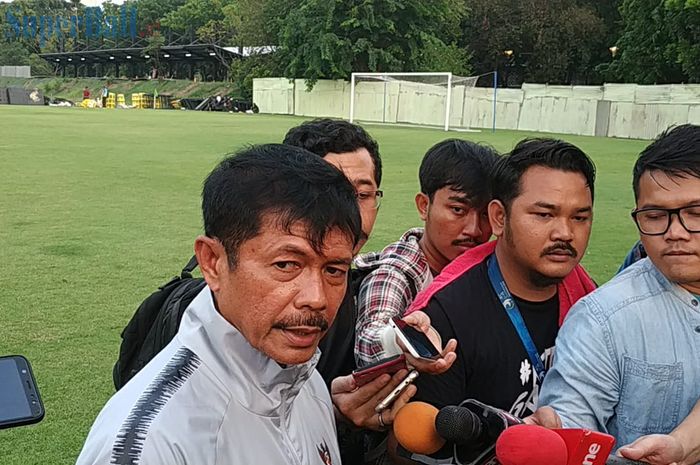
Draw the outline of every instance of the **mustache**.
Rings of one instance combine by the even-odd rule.
[[[329,327],[329,323],[322,315],[316,314],[310,314],[308,315],[297,315],[293,317],[290,317],[275,323],[272,328],[283,330],[292,327],[306,326],[309,327],[317,327],[320,331],[325,332]]]
[[[570,243],[564,242],[558,242],[548,247],[540,254],[543,256],[557,252],[567,252],[574,258],[578,257],[578,252]]]
[[[465,239],[456,240],[452,241],[452,245],[455,246],[462,246],[464,245],[472,247],[479,245],[479,243],[473,239],[469,238]]]

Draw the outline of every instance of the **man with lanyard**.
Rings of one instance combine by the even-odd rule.
[[[535,411],[541,381],[552,360],[554,343],[559,327],[569,308],[580,298],[594,289],[594,283],[578,264],[586,249],[591,231],[595,172],[594,164],[580,149],[566,142],[548,139],[534,139],[520,142],[509,155],[499,160],[493,176],[493,196],[488,211],[493,233],[498,239],[470,250],[448,265],[423,294],[419,295],[409,311],[422,310],[429,315],[434,327],[444,339],[457,338],[457,362],[443,375],[418,378],[416,399],[441,407],[458,404],[470,398],[523,417]],[[448,444],[434,456],[439,460],[452,457],[452,445]],[[413,456],[427,463],[435,459]]]

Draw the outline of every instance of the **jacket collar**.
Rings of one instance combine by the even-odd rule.
[[[223,387],[231,393],[236,400],[249,410],[264,416],[278,416],[290,408],[292,402],[303,386],[313,373],[320,354],[318,348],[312,359],[303,364],[283,367],[270,357],[251,346],[242,333],[221,316],[214,306],[212,295],[209,287],[205,286],[186,310],[177,335],[181,342],[200,356],[203,362],[214,374]]]

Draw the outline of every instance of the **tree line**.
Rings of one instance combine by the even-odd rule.
[[[253,77],[280,76],[303,78],[311,85],[318,79],[347,79],[352,71],[390,72],[447,71],[466,76],[500,70],[501,85],[516,85],[523,81],[556,84],[596,84],[604,82],[626,82],[642,84],[700,82],[700,0],[126,0],[126,5],[137,9],[137,29],[152,51],[168,41],[161,36],[165,30],[206,42],[235,46],[277,46],[274,54],[254,56],[234,63],[230,75],[249,90]],[[123,46],[126,39],[104,37],[90,43],[68,36],[47,38],[41,44],[37,37],[16,34],[7,20],[9,11],[14,16],[80,16],[86,9],[78,0],[16,0],[0,5],[0,65],[32,65],[34,74],[51,73],[51,67],[38,57],[38,53],[90,46]],[[108,2],[103,5],[104,15],[118,15],[120,6]]]

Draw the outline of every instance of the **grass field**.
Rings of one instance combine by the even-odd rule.
[[[201,181],[223,155],[250,143],[280,142],[287,129],[301,122],[300,118],[192,112],[114,111],[0,106],[0,354],[25,354],[32,363],[46,407],[46,419],[38,425],[0,432],[0,465],[73,464],[92,421],[112,392],[111,369],[118,351],[119,334],[140,301],[177,272],[191,256],[193,238],[202,230],[199,207]],[[568,136],[560,136],[580,146],[595,159],[598,170],[594,227],[590,246],[583,262],[600,283],[610,278],[637,235],[628,213],[633,205],[630,183],[633,160],[647,142]],[[366,249],[376,249],[397,238],[404,230],[420,223],[412,201],[417,189],[417,167],[426,149],[447,135],[437,130],[368,126],[369,131],[379,140],[385,168],[383,186],[385,196],[374,234]],[[450,136],[487,142],[503,152],[530,134],[506,131],[451,134]]]

